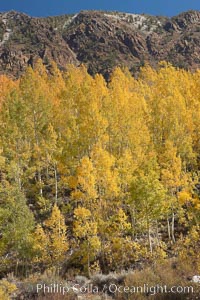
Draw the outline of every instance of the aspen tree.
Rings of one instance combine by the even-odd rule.
[[[130,204],[134,206],[136,222],[142,231],[145,230],[147,234],[148,238],[150,252],[153,252],[152,238],[151,233],[152,227],[155,223],[163,218],[163,214],[165,195],[166,191],[159,179],[158,166],[154,158],[152,158],[146,165],[144,169],[138,172],[133,181],[131,189],[132,193],[132,198]]]
[[[35,263],[39,264],[48,265],[50,262],[50,257],[48,252],[48,248],[50,241],[48,236],[44,231],[41,225],[39,224],[37,224],[37,226],[33,234],[32,233],[33,243],[33,256],[32,261]]]
[[[74,210],[74,224],[73,231],[74,229],[74,234],[81,243],[81,239],[82,241],[82,246],[83,256],[84,254],[83,260],[87,261],[86,267],[87,265],[87,272],[89,276],[91,275],[90,268],[91,262],[92,260],[98,252],[100,248],[100,241],[97,235],[97,224],[96,222],[92,220],[92,216],[91,211],[83,207],[79,207]]]
[[[51,264],[57,267],[58,272],[59,270],[60,264],[63,262],[66,257],[66,253],[69,247],[69,245],[66,234],[67,234],[67,227],[66,227],[64,218],[59,209],[56,203],[53,207],[51,215],[45,222],[46,229],[46,233],[49,240],[48,249],[48,255],[50,256],[51,260]]]

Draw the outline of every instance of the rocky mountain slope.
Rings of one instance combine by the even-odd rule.
[[[93,74],[99,72],[107,77],[114,66],[118,65],[123,66],[127,66],[132,72],[136,72],[141,65],[146,61],[155,66],[158,61],[165,60],[170,62],[179,67],[187,68],[193,70],[200,67],[200,11],[189,11],[172,18],[161,17],[113,12],[93,11],[84,11],[74,15],[65,15],[56,17],[40,18],[34,18],[24,14],[13,11],[4,13],[0,13],[0,74],[4,73],[12,76],[17,77],[24,71],[27,65],[33,65],[38,58],[42,58],[45,64],[48,65],[52,59],[56,61],[60,68],[65,68],[67,63],[72,63],[78,65],[82,63],[86,64],[90,73]]]

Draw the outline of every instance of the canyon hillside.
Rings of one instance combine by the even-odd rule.
[[[66,15],[42,18],[31,17],[25,14],[13,11],[4,13],[0,13],[0,72],[11,76],[18,77],[21,75],[28,65],[34,65],[38,58],[42,59],[45,65],[49,65],[52,59],[56,62],[61,69],[64,69],[68,63],[72,63],[76,65],[83,63],[87,66],[89,73],[93,75],[98,72],[108,77],[114,66],[127,66],[134,74],[144,62],[149,62],[152,66],[156,66],[157,62],[164,60],[171,62],[174,66],[191,70],[194,70],[200,67],[200,11],[189,11],[171,18],[160,16],[156,16],[123,13],[115,12],[93,11],[83,11],[75,15]]]

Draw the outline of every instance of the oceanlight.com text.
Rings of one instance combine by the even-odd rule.
[[[195,292],[193,286],[175,286],[169,287],[166,285],[160,285],[152,286],[145,284],[142,286],[125,286],[113,284],[108,285],[106,284],[101,288],[92,284],[82,286],[78,284],[71,285],[67,283],[54,283],[49,285],[43,284],[37,284],[37,293],[52,294],[60,294],[64,295],[68,293],[83,294],[98,294],[102,293],[113,294],[140,294],[138,293],[151,295],[168,293],[171,294],[190,294]]]

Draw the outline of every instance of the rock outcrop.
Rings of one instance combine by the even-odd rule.
[[[66,64],[71,63],[78,65],[82,63],[86,64],[90,73],[94,74],[98,72],[108,77],[114,66],[126,66],[134,73],[147,61],[154,66],[161,60],[166,60],[179,67],[194,70],[200,67],[200,11],[188,11],[170,19],[163,17],[155,17],[147,15],[128,14],[124,13],[95,11],[84,11],[74,15],[65,15],[56,17],[40,18],[34,18],[24,14],[13,11],[0,14],[0,73],[4,73],[16,77],[20,76],[24,71],[28,64],[34,66],[35,61],[40,57],[47,66],[54,59],[60,68],[65,68]]]

